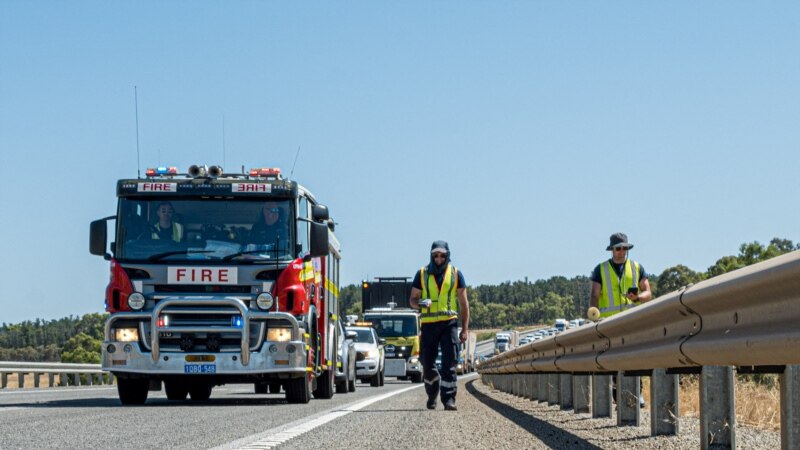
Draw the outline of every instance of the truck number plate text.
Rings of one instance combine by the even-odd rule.
[[[184,367],[184,373],[189,374],[209,374],[216,373],[216,364],[186,364]]]

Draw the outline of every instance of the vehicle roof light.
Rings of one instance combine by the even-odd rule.
[[[146,176],[151,177],[159,175],[177,175],[178,171],[176,167],[172,166],[160,166],[156,168],[148,168],[146,171]]]
[[[251,168],[250,173],[250,177],[270,177],[279,178],[281,175],[281,170],[278,168]]]

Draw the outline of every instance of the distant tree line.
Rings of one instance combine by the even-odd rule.
[[[502,328],[553,322],[555,318],[567,318],[584,317],[588,308],[591,282],[585,275],[569,278],[555,276],[545,280],[529,281],[506,281],[496,285],[479,285],[470,288],[471,328]],[[93,313],[78,317],[72,316],[55,320],[37,319],[16,324],[3,323],[0,327],[0,361],[54,361],[84,363],[99,363],[106,314]],[[704,272],[696,272],[681,264],[666,269],[658,275],[649,274],[654,295],[659,296],[697,282],[796,250],[800,250],[800,246],[787,239],[774,238],[766,245],[755,242],[741,244],[738,255],[723,256]],[[341,310],[346,314],[361,314],[361,284],[354,284],[340,288]]]

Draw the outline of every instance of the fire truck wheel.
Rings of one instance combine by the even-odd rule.
[[[178,381],[165,381],[164,386],[166,395],[169,400],[175,400],[180,401],[185,400],[188,394],[188,389],[185,384]]]
[[[281,384],[279,383],[270,383],[269,386],[269,393],[273,394],[277,394],[280,393],[281,389]]]
[[[196,384],[198,385],[193,385],[188,388],[189,393],[192,401],[203,401],[208,400],[211,394],[212,390],[212,386],[205,384]]]
[[[123,405],[140,405],[145,403],[148,395],[149,387],[149,381],[146,379],[138,379],[118,378],[117,383],[119,399]]]
[[[309,382],[308,375],[303,375],[305,376],[289,379],[285,385],[287,403],[299,404],[300,403],[309,403],[311,396],[310,384]]]

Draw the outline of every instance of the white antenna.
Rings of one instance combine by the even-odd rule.
[[[223,113],[222,118],[222,145],[223,155],[222,168],[226,167],[226,153],[225,132],[225,116]]]
[[[290,173],[289,179],[292,179],[293,174],[300,151],[300,146],[298,146],[295,159]]]
[[[139,134],[138,111],[138,94],[137,87],[135,84],[134,88],[135,92],[135,106],[136,128],[136,138],[137,160],[137,178],[140,178],[140,162],[139,139]]]

